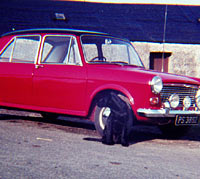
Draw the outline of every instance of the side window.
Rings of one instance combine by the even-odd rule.
[[[48,63],[52,64],[53,63],[60,64],[64,63],[65,58],[68,56],[69,47],[71,39],[71,37],[61,36],[47,36],[45,39],[43,49],[41,63]]]
[[[40,39],[40,36],[25,36],[23,37],[18,37],[16,38],[12,54],[11,61],[12,62],[18,63],[22,62],[29,63],[34,63],[35,59],[36,60],[38,52]]]
[[[66,61],[67,64],[76,65],[81,65],[81,61],[80,54],[78,48],[78,44],[77,46],[76,42],[74,38],[72,38],[70,50],[69,55],[68,59],[69,57],[68,61]]]
[[[14,41],[15,40],[12,40],[9,45],[8,45],[0,56],[0,62],[9,62],[11,57],[13,47]]]

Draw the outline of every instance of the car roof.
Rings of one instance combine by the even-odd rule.
[[[10,35],[24,34],[35,33],[71,33],[77,35],[89,34],[102,35],[109,35],[106,33],[93,31],[85,30],[72,29],[58,28],[44,28],[40,29],[29,29],[21,30],[17,30],[3,34],[1,37],[7,36]]]

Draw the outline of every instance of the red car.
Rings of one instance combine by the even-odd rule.
[[[188,126],[198,124],[200,112],[200,97],[199,82],[192,78],[147,70],[145,68],[134,48],[129,41],[111,36],[107,34],[89,31],[85,31],[66,29],[32,29],[28,30],[16,31],[2,35],[0,39],[0,106],[29,110],[40,111],[45,117],[49,114],[63,114],[83,117],[91,119],[95,124],[96,128],[101,135],[107,119],[111,112],[111,107],[106,105],[107,95],[114,94],[127,103],[129,107],[128,117],[130,122],[130,126],[136,122],[144,122],[159,125],[162,131],[168,134],[173,134],[174,130],[177,134],[182,134]],[[105,102],[103,107],[98,105],[99,102]]]

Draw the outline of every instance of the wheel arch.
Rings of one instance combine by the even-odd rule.
[[[119,93],[123,95],[128,98],[129,101],[133,112],[134,112],[134,98],[128,90],[123,87],[122,87],[118,85],[115,85],[111,84],[113,85],[108,85],[100,87],[93,91],[94,92],[90,95],[89,99],[90,97],[90,102],[88,106],[88,117],[90,117],[90,115],[91,115],[96,103],[98,100],[99,99],[109,93],[114,91],[115,92]]]

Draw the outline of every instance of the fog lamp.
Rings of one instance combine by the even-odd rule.
[[[169,98],[169,102],[171,107],[174,108],[178,107],[179,103],[179,95],[177,94],[172,94]]]
[[[183,101],[183,104],[186,109],[190,107],[191,105],[191,98],[188,96],[186,96]]]

